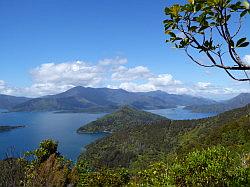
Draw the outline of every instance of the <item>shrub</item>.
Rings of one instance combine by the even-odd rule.
[[[25,177],[25,168],[27,164],[27,162],[26,161],[22,159],[12,158],[8,158],[4,160],[0,160],[0,186],[3,187],[15,186],[16,187],[22,186],[22,183]]]
[[[172,166],[171,171],[171,175],[173,179],[175,184],[179,186],[216,186],[220,187],[227,186],[246,186],[250,185],[248,178],[249,172],[247,168],[243,167],[240,156],[231,152],[227,149],[221,146],[216,146],[205,150],[199,151],[195,151],[188,154],[183,160],[178,162]]]
[[[33,156],[36,162],[41,163],[45,161],[53,154],[55,154],[57,156],[61,155],[57,152],[58,142],[55,141],[50,139],[46,139],[48,140],[44,140],[39,144],[39,148],[33,151],[30,151],[26,153],[26,156]]]
[[[153,164],[147,169],[137,171],[132,179],[129,184],[129,186],[135,186],[146,187],[150,186],[154,187],[169,186],[173,186],[173,180],[172,182],[168,172],[169,171],[168,167],[165,163],[161,162]]]
[[[35,186],[39,187],[48,186],[53,186],[57,187],[65,186],[76,183],[77,177],[76,178],[77,173],[72,167],[72,163],[68,160],[61,156],[59,152],[57,151],[58,143],[52,140],[45,140],[40,143],[39,148],[33,151],[28,152],[26,155],[31,156],[34,158],[26,167],[25,180],[25,186]]]
[[[93,170],[93,168],[89,167],[87,163],[83,161],[81,161],[81,162],[77,164],[77,168],[79,177],[79,180],[77,186],[98,186],[109,187],[122,186],[127,185],[130,179],[130,174],[128,170],[123,168],[116,169],[110,170],[112,169],[104,169],[104,168],[97,171]]]

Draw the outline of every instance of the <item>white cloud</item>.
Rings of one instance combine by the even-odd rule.
[[[205,90],[211,87],[211,83],[207,82],[198,82],[196,85],[198,89]]]
[[[123,82],[125,83],[121,83],[119,86],[119,88],[132,92],[142,92],[153,91],[157,90],[155,86],[150,84],[139,84],[131,82]]]
[[[52,94],[59,93],[63,92],[69,89],[74,87],[74,85],[59,85],[52,83],[37,83],[30,86],[31,87],[26,87],[21,90],[22,94],[27,95],[30,97],[34,97],[48,95]]]
[[[209,82],[199,82],[195,84],[190,86],[189,87],[189,92],[191,95],[207,97],[212,98],[223,99],[238,95],[238,94],[243,93],[250,92],[250,87],[246,86],[245,88],[243,84],[233,84],[229,86],[216,85]]]
[[[169,74],[163,74],[155,75],[151,74],[151,77],[149,77],[145,79],[145,83],[127,82],[122,82],[118,87],[118,88],[124,89],[128,91],[135,92],[143,92],[161,90],[170,93],[177,93],[179,94],[184,93],[188,91],[182,84],[181,81],[176,80]]]
[[[16,89],[14,88],[9,87],[5,82],[6,81],[0,80],[0,94],[12,95],[16,93]]]
[[[5,81],[1,80],[0,81],[0,90],[4,89],[5,87]]]
[[[171,74],[163,73],[165,74],[156,74],[151,72],[149,68],[144,66],[128,67],[124,64],[127,64],[127,59],[116,57],[117,58],[100,60],[95,64],[88,63],[83,61],[79,61],[64,63],[50,63],[42,64],[30,71],[31,77],[33,81],[32,85],[22,88],[16,88],[6,84],[7,83],[0,79],[0,93],[12,95],[35,97],[59,93],[67,90],[75,86],[103,87],[114,88],[119,88],[134,92],[142,92],[159,90],[175,94],[188,94],[207,97],[214,97],[220,95],[235,95],[244,92],[250,92],[250,88],[239,85],[225,86],[215,85],[209,82],[200,82],[188,84],[175,79]],[[246,61],[250,57],[246,56]]]
[[[123,58],[117,57],[113,59],[104,59],[99,61],[99,65],[103,66],[116,65],[120,65],[127,64],[127,62],[128,62],[126,58]]]
[[[245,65],[250,66],[250,55],[245,55],[243,59],[243,61]]]
[[[133,68],[127,68],[124,66],[120,66],[117,68],[113,69],[114,73],[111,76],[112,80],[115,81],[130,81],[134,80],[143,79],[147,78],[151,76],[150,70],[146,67],[142,66],[138,66]]]
[[[155,85],[157,87],[162,87],[172,85],[177,85],[181,84],[181,81],[177,80],[174,80],[173,76],[169,74],[160,74],[160,75],[152,77],[148,79],[150,84]]]
[[[93,86],[93,87],[98,85],[102,80],[102,69],[97,66],[92,66],[87,64],[87,63],[80,61],[75,61],[77,62],[67,63],[62,63],[58,64],[52,63],[43,64],[35,69],[31,70],[31,74],[33,79],[35,83],[51,84],[62,85],[76,85]]]

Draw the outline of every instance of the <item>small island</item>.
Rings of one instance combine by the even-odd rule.
[[[26,126],[24,125],[18,125],[14,126],[4,125],[0,125],[0,133],[3,132],[9,131],[15,129],[19,128],[23,128]]]

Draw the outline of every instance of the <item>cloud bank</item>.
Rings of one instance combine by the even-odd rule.
[[[37,97],[52,94],[60,93],[76,86],[95,87],[105,87],[117,89],[118,88],[133,92],[141,92],[161,90],[169,93],[180,94],[189,94],[199,96],[212,97],[218,95],[237,94],[243,92],[250,92],[250,89],[236,89],[214,85],[208,82],[200,82],[189,84],[176,79],[170,73],[158,74],[153,73],[148,67],[142,66],[128,67],[128,60],[125,58],[116,57],[112,59],[103,59],[94,64],[83,61],[78,61],[58,63],[45,63],[29,71],[33,82],[32,86],[21,88],[17,88],[7,85],[5,81],[0,80],[0,93],[5,94],[21,96]],[[246,55],[244,59],[245,63],[250,62],[250,56]]]

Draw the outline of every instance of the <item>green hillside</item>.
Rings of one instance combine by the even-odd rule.
[[[87,133],[104,132],[102,131],[109,132],[115,132],[124,128],[132,126],[136,124],[145,124],[143,125],[149,124],[153,122],[163,120],[167,120],[166,118],[158,115],[143,111],[138,110],[127,106],[123,106],[118,110],[111,114],[105,115],[105,116],[79,128],[77,131],[79,133]]]
[[[46,140],[41,142],[38,148],[25,154],[29,159],[23,157],[18,159],[10,158],[0,161],[0,186],[91,186],[116,187],[120,186],[125,187],[159,187],[163,186],[170,187],[189,187],[204,186],[213,187],[250,186],[250,106],[223,113],[215,117],[205,119],[193,120],[172,121],[167,119],[153,122],[146,125],[142,123],[128,125],[104,138],[100,139],[88,146],[86,152],[82,153],[77,163],[73,163],[66,159],[57,151],[58,143],[52,140]],[[124,108],[129,111],[132,109]]]
[[[206,119],[194,120],[172,121],[168,120],[156,122],[148,125],[143,125],[139,124],[132,126],[128,126],[124,129],[101,139],[87,146],[87,150],[79,158],[87,160],[96,167],[116,167],[120,166],[127,167],[145,167],[151,162],[159,161],[163,159],[167,159],[174,155],[182,156],[193,150],[206,148],[219,145],[225,146],[234,150],[246,152],[250,150],[250,113],[247,107],[241,108],[226,112],[215,117],[208,118]]]

